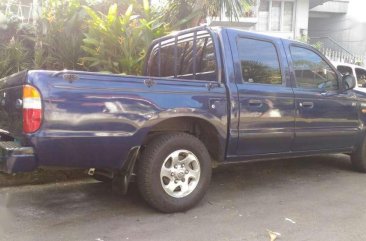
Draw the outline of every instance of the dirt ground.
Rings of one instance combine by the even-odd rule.
[[[85,170],[49,170],[39,169],[31,173],[6,174],[0,172],[0,187],[18,186],[23,185],[27,185],[44,184],[49,183],[62,182],[76,180],[88,178],[88,176]]]

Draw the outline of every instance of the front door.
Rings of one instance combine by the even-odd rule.
[[[358,115],[358,109],[357,98],[352,90],[343,92],[340,89],[341,81],[334,68],[314,50],[303,46],[291,45],[288,50],[291,57],[293,68],[295,74],[296,86],[294,89],[296,109],[295,134],[295,140],[292,149],[294,151],[313,151],[343,149],[351,148],[355,145],[361,126]]]
[[[284,67],[283,51],[282,44],[276,40],[272,41],[271,39],[242,36],[236,39],[235,44],[238,55],[234,56],[236,64],[237,75],[236,80],[240,109],[240,114],[238,128],[238,147],[237,152],[238,156],[260,156],[266,154],[282,153],[289,152],[294,136],[294,94],[290,84],[286,82]]]

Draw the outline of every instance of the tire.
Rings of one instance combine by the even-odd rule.
[[[351,162],[354,169],[359,172],[366,173],[366,138],[364,138],[362,143],[361,144],[355,152],[351,154]]]
[[[202,199],[209,186],[212,172],[211,159],[209,154],[206,148],[202,142],[194,136],[184,133],[173,133],[161,135],[156,137],[147,144],[140,157],[137,168],[137,182],[140,193],[147,203],[157,210],[165,213],[180,212],[190,209]]]

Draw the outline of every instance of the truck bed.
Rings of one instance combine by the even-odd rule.
[[[193,118],[207,118],[220,128],[220,135],[224,144],[226,137],[227,110],[225,104],[212,112],[210,108],[212,100],[226,100],[225,86],[209,90],[208,81],[144,77],[145,76],[129,76],[69,71],[50,71],[34,70],[23,72],[5,79],[1,80],[0,94],[6,93],[6,105],[1,108],[2,115],[1,120],[2,138],[7,136],[24,146],[30,146],[36,150],[37,166],[43,166],[120,169],[134,147],[140,146],[150,129],[158,123],[171,118],[183,116]],[[42,124],[40,129],[33,133],[23,133],[22,128],[22,116],[21,107],[16,108],[14,102],[21,97],[21,87],[24,83],[38,88],[42,97]]]

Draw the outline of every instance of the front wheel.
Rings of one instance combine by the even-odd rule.
[[[184,133],[175,133],[171,134],[160,135],[147,144],[143,151],[138,163],[137,178],[139,190],[144,199],[153,207],[163,212],[174,212],[187,210],[192,207],[202,199],[210,183],[212,169],[210,156],[206,148],[202,142],[194,136]]]

